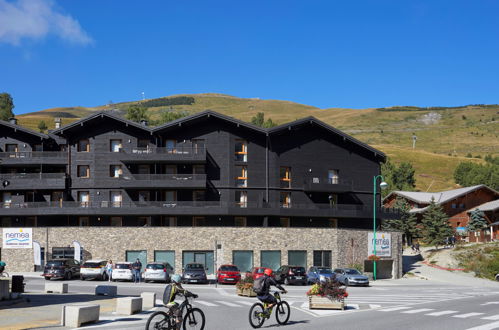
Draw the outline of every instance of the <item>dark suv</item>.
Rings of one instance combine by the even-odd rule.
[[[296,266],[284,265],[279,268],[275,273],[275,279],[280,283],[284,283],[285,285],[292,284],[296,284],[307,285],[307,277],[305,268],[300,266]]]
[[[207,277],[205,271],[206,269],[204,265],[200,263],[188,263],[183,270],[182,277],[182,282],[185,283],[208,283]]]
[[[67,280],[80,276],[80,264],[77,260],[61,258],[62,259],[56,259],[50,260],[45,264],[43,275],[46,280],[54,279],[59,278]]]

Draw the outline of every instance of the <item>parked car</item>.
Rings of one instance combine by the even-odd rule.
[[[169,263],[159,262],[153,262],[155,263],[150,263],[146,265],[145,271],[143,273],[143,278],[145,282],[152,281],[159,281],[167,283],[170,282],[170,275],[174,273],[173,267]]]
[[[80,279],[83,280],[90,279],[107,280],[107,274],[105,266],[106,266],[107,262],[106,260],[88,260],[81,265],[80,274]]]
[[[65,258],[55,259],[47,261],[42,276],[47,280],[60,278],[61,279],[69,280],[80,275],[80,264],[77,260]]]
[[[284,283],[286,285],[292,284],[296,284],[307,285],[307,278],[306,271],[304,267],[298,266],[283,265],[276,271],[274,275],[276,280],[280,283]]]
[[[241,274],[239,269],[234,265],[221,265],[218,270],[217,273],[217,282],[220,283],[237,283],[241,278]]]
[[[333,271],[336,273],[336,277],[339,282],[347,286],[359,285],[364,286],[369,286],[369,278],[356,269],[348,268],[338,268]]]
[[[499,273],[495,275],[495,280],[498,281],[499,281]]]
[[[325,281],[328,279],[333,279],[335,278],[335,274],[330,267],[320,267],[314,266],[309,268],[307,275],[308,283],[317,283],[321,281]]]
[[[112,272],[112,281],[123,280],[129,281],[133,281],[134,280],[134,276],[132,270],[132,263],[130,262],[117,262]]]
[[[264,270],[267,268],[265,267],[253,267],[252,271],[251,272],[251,276],[254,280],[264,275]]]
[[[208,282],[205,270],[207,270],[203,264],[199,263],[190,263],[186,264],[183,270],[182,277],[182,282],[185,283],[208,283]]]

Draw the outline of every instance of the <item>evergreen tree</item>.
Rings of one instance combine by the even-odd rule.
[[[382,223],[382,230],[395,230],[403,232],[406,239],[406,243],[409,244],[414,237],[421,237],[421,229],[417,222],[416,216],[412,213],[410,213],[410,206],[405,199],[401,198],[397,198],[393,207],[400,212],[400,219],[394,219],[384,220]]]
[[[158,124],[162,124],[176,120],[184,117],[189,115],[189,113],[185,111],[180,111],[180,112],[168,110],[165,110],[161,112],[160,117]]]
[[[443,244],[447,237],[453,236],[453,230],[448,221],[448,217],[447,216],[440,205],[436,204],[433,197],[427,209],[424,213],[422,221],[423,229],[422,228],[423,241],[430,245],[434,245],[437,249],[439,245]]]
[[[413,191],[415,187],[415,171],[413,168],[411,163],[405,162],[401,163],[398,167],[394,164],[388,159],[381,167],[381,172],[383,176],[384,180],[388,185],[390,189],[380,191],[383,198],[387,196],[390,192],[394,190],[407,191]]]
[[[39,131],[42,133],[48,129],[46,128],[48,128],[46,124],[43,120],[39,122],[38,127]]]
[[[277,126],[277,124],[273,122],[271,118],[269,118],[266,120],[265,121],[265,116],[263,112],[259,112],[254,116],[252,117],[251,122],[253,124],[257,126],[265,128],[269,128]]]
[[[0,93],[0,120],[2,120],[6,121],[10,118],[15,116],[12,110],[14,106],[13,100],[10,94],[6,93]]]
[[[470,216],[470,220],[468,224],[467,229],[469,232],[475,231],[479,231],[487,227],[489,225],[488,224],[485,218],[484,212],[478,209],[476,209],[472,211]]]
[[[137,105],[132,105],[127,109],[126,118],[127,119],[132,121],[139,122],[142,120],[146,120],[149,121],[149,117],[147,114],[147,108],[144,107],[136,104]]]

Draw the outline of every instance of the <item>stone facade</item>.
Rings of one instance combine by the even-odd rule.
[[[296,250],[307,251],[307,266],[313,266],[313,250],[332,250],[332,267],[345,267],[355,264],[362,264],[367,258],[367,240],[368,230],[325,228],[270,228],[234,227],[76,227],[33,227],[33,240],[37,242],[49,252],[48,259],[53,247],[73,247],[73,241],[78,241],[84,249],[83,259],[111,259],[115,261],[125,261],[127,250],[146,250],[148,262],[154,261],[154,250],[168,250],[175,251],[175,273],[182,272],[182,251],[215,251],[217,269],[221,264],[232,263],[232,252],[239,250],[253,250],[253,266],[260,266],[260,250],[281,250],[281,265],[288,264],[288,251]],[[33,271],[33,249],[1,249],[1,259],[7,263],[9,272],[26,272]],[[401,233],[392,232],[392,256],[393,264],[392,277],[399,278],[402,274]]]

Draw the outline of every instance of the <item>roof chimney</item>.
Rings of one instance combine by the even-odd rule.
[[[17,125],[17,119],[14,117],[13,117],[9,118],[9,120],[10,124]]]
[[[148,121],[144,119],[143,118],[140,122],[140,124],[144,126],[148,126]]]
[[[61,127],[61,118],[56,118],[54,119],[55,123],[55,128],[58,129]]]

